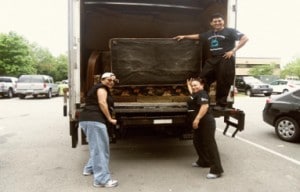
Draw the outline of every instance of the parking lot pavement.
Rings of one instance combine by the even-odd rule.
[[[221,132],[224,125],[221,119],[217,119],[218,130],[215,134],[225,172],[221,178],[214,180],[206,180],[208,169],[196,168],[191,167],[191,163],[195,161],[196,155],[192,145],[192,141],[181,141],[177,139],[165,138],[161,136],[152,137],[148,136],[140,137],[133,137],[121,140],[111,146],[111,158],[110,165],[112,173],[112,177],[119,180],[120,185],[112,191],[162,192],[169,191],[175,192],[208,191],[228,191],[232,192],[249,191],[270,191],[279,192],[283,191],[296,192],[300,191],[300,167],[297,163],[300,145],[283,142],[278,139],[270,127],[265,127],[255,115],[257,111],[263,100],[254,98],[250,100],[246,99],[237,101],[238,105],[245,107],[247,119],[244,131],[237,134],[236,138],[225,136]],[[68,127],[68,119],[62,116],[62,98],[20,100],[16,98],[11,100],[0,100],[0,192],[13,192],[68,191],[96,191],[92,186],[92,177],[82,176],[82,169],[88,157],[88,145],[79,145],[76,149],[71,148],[71,140]],[[273,153],[258,146],[262,146],[290,158],[295,159],[296,163]],[[256,107],[251,106],[256,103]]]

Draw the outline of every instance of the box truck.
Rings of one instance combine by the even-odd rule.
[[[201,41],[186,40],[176,41],[172,37],[182,34],[200,33],[209,29],[209,17],[214,13],[220,13],[227,17],[227,23],[232,19],[234,4],[231,0],[133,0],[129,1],[121,0],[69,0],[69,84],[68,101],[65,97],[64,114],[69,116],[70,128],[70,133],[72,140],[72,147],[76,147],[79,139],[78,117],[84,104],[86,94],[89,88],[100,80],[100,75],[105,72],[113,72],[119,80],[112,91],[115,103],[114,114],[118,121],[118,126],[109,129],[110,137],[116,142],[116,133],[124,133],[133,127],[140,129],[148,127],[157,129],[182,138],[191,138],[191,127],[187,122],[188,111],[186,102],[189,96],[185,81],[192,77],[197,77],[201,71],[203,61],[210,56],[207,46]],[[242,131],[244,124],[244,115],[242,111],[232,107],[225,110],[214,110],[215,117],[224,117],[227,131],[228,126],[233,126]],[[211,105],[214,105],[214,90],[211,86]],[[233,89],[229,95],[228,100],[233,103]],[[85,143],[84,134],[81,133],[82,143]]]

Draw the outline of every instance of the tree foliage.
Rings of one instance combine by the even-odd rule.
[[[67,79],[68,75],[67,68],[68,68],[67,59],[67,55],[62,54],[57,57],[53,56],[47,48],[43,48],[36,44],[30,44],[26,39],[14,32],[10,32],[7,34],[0,34],[0,75],[19,76],[23,74],[43,74],[52,76],[56,81],[60,80]]]
[[[300,78],[300,58],[296,58],[295,60],[287,64],[281,72],[280,76],[283,78],[286,78],[292,76]]]
[[[9,32],[6,36],[6,34],[0,34],[0,74],[3,75],[20,76],[18,75],[25,74],[36,73],[36,70],[34,64],[33,59],[31,56],[31,49],[27,40],[13,32]]]
[[[272,75],[276,67],[275,64],[271,64],[269,65],[262,65],[256,66],[254,67],[249,70],[249,74],[253,76],[268,75]]]

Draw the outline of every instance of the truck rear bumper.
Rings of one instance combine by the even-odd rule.
[[[130,126],[149,125],[171,125],[169,126],[176,125],[186,125],[187,121],[187,116],[183,114],[183,115],[163,116],[123,116],[121,115],[118,119],[119,122],[121,126],[126,127]]]

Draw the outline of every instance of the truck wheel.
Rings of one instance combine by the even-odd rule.
[[[47,98],[50,98],[48,99],[52,98],[52,91],[50,89],[47,94]]]
[[[285,89],[281,92],[283,93],[287,93],[288,91],[289,90]]]
[[[8,98],[12,98],[14,95],[12,89],[9,89],[7,95]]]
[[[24,99],[25,97],[25,95],[24,94],[20,94],[19,97],[20,99]]]

